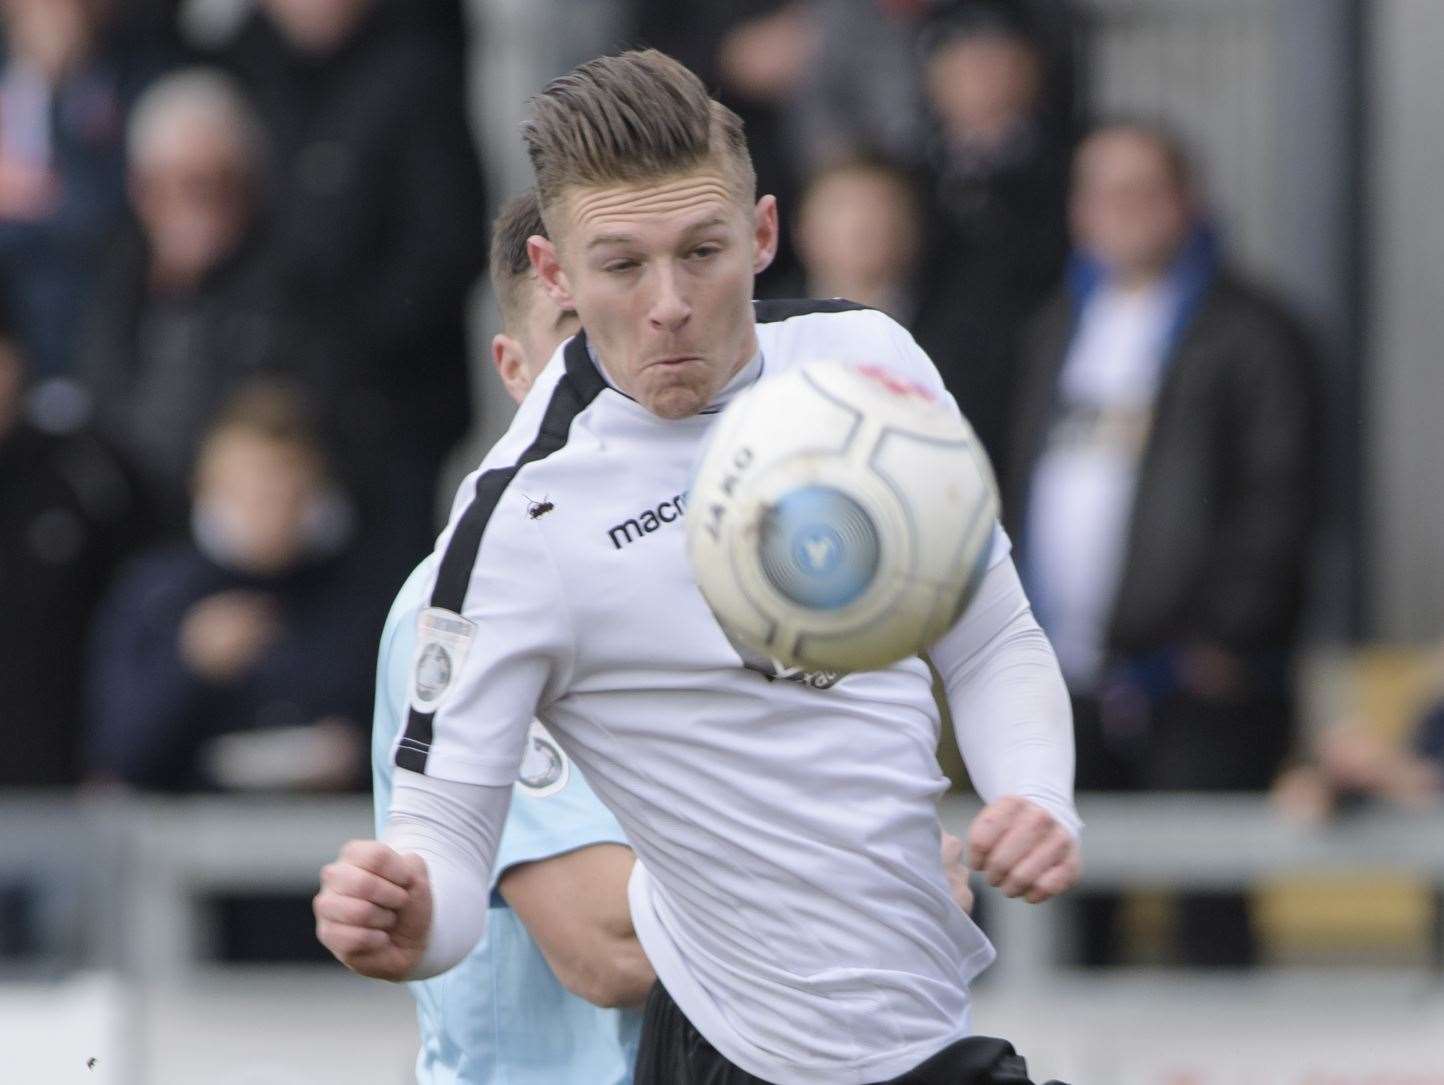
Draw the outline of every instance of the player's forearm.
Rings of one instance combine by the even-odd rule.
[[[931,654],[944,682],[961,752],[975,787],[986,802],[1014,794],[1037,803],[1075,833],[1081,825],[1073,805],[1074,750],[1071,707],[1052,647],[1034,619],[1011,559],[992,567],[964,617],[934,647]]]
[[[455,967],[471,950],[483,935],[489,902],[490,874],[511,797],[511,788],[446,781],[398,768],[395,775],[392,805],[383,839],[399,852],[419,854],[426,862],[432,897],[432,921],[425,952],[408,979],[424,979]]]

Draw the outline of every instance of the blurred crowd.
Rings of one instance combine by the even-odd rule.
[[[469,429],[480,343],[468,341],[468,311],[487,256],[487,216],[515,147],[491,145],[474,110],[479,68],[512,42],[486,19],[494,5],[447,0],[0,0],[0,708],[9,742],[0,785],[115,784],[162,791],[361,788],[376,640],[391,594],[433,539],[444,462]],[[780,195],[787,239],[759,294],[847,297],[889,312],[927,349],[994,460],[1017,563],[1074,694],[1080,790],[1264,790],[1300,756],[1291,683],[1319,508],[1323,391],[1310,334],[1276,296],[1232,267],[1197,161],[1155,118],[1090,118],[1084,98],[1088,28],[1068,0],[617,0],[563,66],[618,46],[654,45],[689,63],[745,120],[762,189]],[[1371,792],[1425,802],[1439,793],[1444,714],[1434,713],[1411,753],[1365,750],[1334,739],[1286,778],[1289,796]],[[1200,964],[1245,964],[1257,953],[1244,900],[1214,895],[1180,902],[1177,957]],[[1084,957],[1117,960],[1117,901],[1096,898],[1086,906]],[[531,90],[561,70],[540,40]],[[560,34],[571,4],[547,0]]]

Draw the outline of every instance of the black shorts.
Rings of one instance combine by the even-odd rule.
[[[769,1085],[763,1080],[728,1062],[693,1026],[659,981],[654,985],[646,1004],[633,1085]],[[1006,1041],[984,1037],[970,1037],[948,1046],[911,1070],[880,1085],[1031,1085],[1024,1059]]]

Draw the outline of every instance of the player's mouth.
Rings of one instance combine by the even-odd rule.
[[[679,354],[655,359],[650,366],[661,366],[665,368],[674,368],[690,362],[701,360],[701,356],[694,354]]]

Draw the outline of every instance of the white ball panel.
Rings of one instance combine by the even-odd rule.
[[[917,651],[943,633],[962,608],[990,542],[998,505],[992,475],[970,429],[949,403],[879,368],[815,361],[752,387],[723,412],[698,464],[688,516],[688,547],[700,589],[732,638],[791,665],[836,672],[882,667]],[[846,561],[855,546],[859,512],[876,536],[876,564],[843,566],[828,573],[819,562]],[[844,575],[842,593],[828,594],[828,580],[806,580],[813,575]],[[845,523],[826,510],[853,509]],[[773,571],[770,576],[760,556],[765,545]]]

